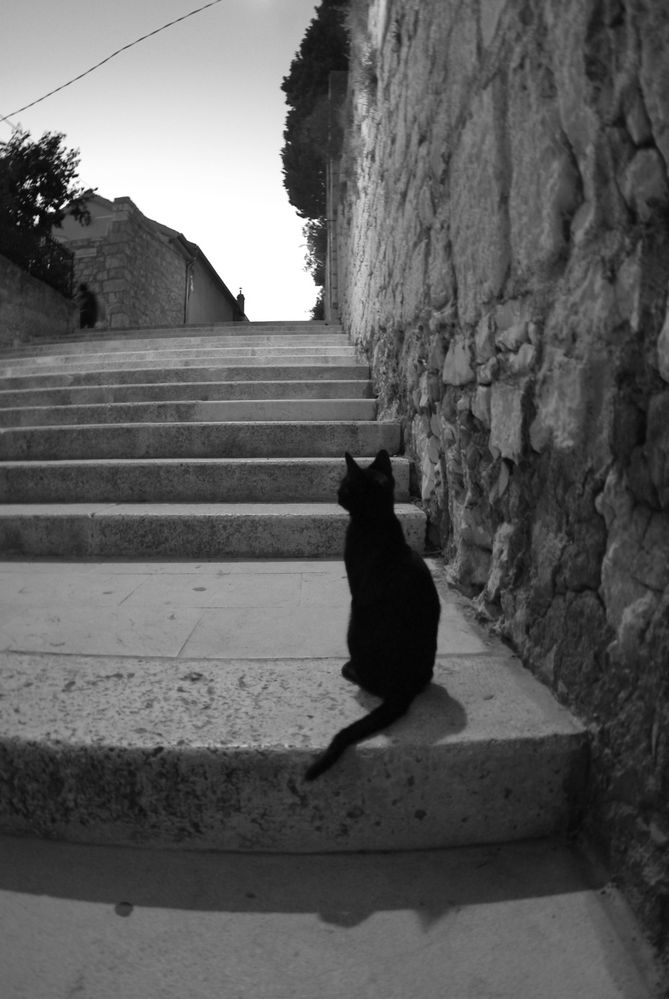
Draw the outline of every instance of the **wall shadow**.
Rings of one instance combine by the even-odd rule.
[[[417,852],[311,855],[239,854],[73,844],[0,836],[0,891],[100,903],[115,909],[122,906],[216,912],[315,913],[324,921],[342,926],[356,926],[378,911],[415,910],[424,925],[430,925],[454,907],[540,897],[602,887],[603,882],[578,854],[552,842],[540,841]],[[2,900],[3,907],[13,904],[11,898]]]

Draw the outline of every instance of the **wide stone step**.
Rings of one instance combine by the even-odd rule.
[[[26,407],[0,410],[0,427],[30,427],[98,424],[220,422],[255,420],[264,421],[336,421],[375,420],[377,402],[373,399],[310,399],[240,400],[110,403],[95,405]]]
[[[246,352],[235,355],[229,352],[197,353],[190,357],[168,358],[161,354],[141,359],[130,359],[126,353],[115,357],[108,355],[108,360],[74,360],[70,363],[52,364],[49,358],[45,358],[43,363],[18,364],[12,361],[0,367],[0,376],[2,380],[33,375],[89,373],[105,375],[107,381],[111,372],[132,371],[154,371],[171,372],[182,367],[188,368],[193,367],[203,370],[224,366],[231,367],[242,365],[249,367],[263,367],[269,370],[274,367],[317,366],[321,367],[350,365],[354,363],[354,355],[347,350],[329,354],[319,354],[313,351],[298,352],[293,350],[274,354],[251,355]]]
[[[515,661],[503,656],[450,654],[439,658],[433,685],[415,701],[408,716],[386,732],[349,751],[330,772],[312,784],[304,783],[304,770],[338,729],[358,718],[376,702],[345,688],[338,659],[175,659],[6,653],[0,657],[3,697],[0,703],[0,828],[7,832],[97,843],[147,844],[216,850],[306,852],[416,849],[509,841],[547,835],[565,827],[578,795],[585,767],[585,733]],[[291,628],[290,611],[285,608],[286,628]]]
[[[405,717],[379,735],[347,751],[335,767],[313,784],[304,783],[304,770],[335,733],[379,703],[342,679],[350,596],[342,561],[159,561],[154,557],[141,561],[4,561],[0,566],[0,649],[0,828],[10,832],[86,841],[176,845],[186,848],[302,852],[408,849],[525,839],[564,830],[578,804],[586,769],[586,732],[508,652],[468,616],[461,600],[445,586],[438,564],[431,562],[442,602],[435,681],[413,704]]]
[[[360,379],[306,381],[294,379],[283,381],[173,382],[126,385],[108,385],[0,390],[0,409],[23,408],[38,406],[61,406],[160,401],[244,399],[359,399],[372,397],[371,382]]]
[[[312,347],[317,350],[323,347],[350,347],[350,341],[344,333],[312,335],[295,333],[279,335],[268,333],[258,333],[250,335],[230,335],[223,332],[218,334],[212,331],[208,334],[157,336],[116,339],[108,338],[98,340],[65,338],[59,341],[35,342],[28,345],[0,349],[0,364],[11,359],[41,358],[45,355],[55,357],[72,357],[96,355],[103,353],[193,349],[245,348],[259,349],[264,348]]]
[[[28,461],[60,459],[123,458],[326,457],[341,457],[345,451],[362,456],[374,456],[382,447],[392,455],[401,451],[401,427],[395,422],[264,422],[230,423],[174,423],[120,424],[0,429],[0,460]]]
[[[105,371],[111,369],[161,368],[168,370],[173,367],[209,364],[220,366],[240,362],[248,365],[295,364],[319,364],[324,365],[350,363],[355,360],[355,350],[350,347],[317,348],[313,347],[267,348],[226,348],[216,349],[196,348],[177,351],[159,351],[117,352],[102,353],[90,356],[83,354],[38,357],[10,358],[0,363],[0,376],[7,377],[31,373],[67,371]]]
[[[333,502],[346,466],[341,458],[325,458],[285,459],[257,458],[252,459],[160,459],[5,462],[0,464],[0,502],[13,504],[99,502],[127,503],[204,502],[234,503],[249,502]],[[410,463],[407,459],[395,457],[392,464],[395,481],[395,497],[398,502],[408,502]]]
[[[335,503],[169,503],[115,504],[95,503],[0,505],[0,553],[6,556],[27,556],[161,558],[325,558],[341,555],[349,515]],[[396,509],[408,543],[421,553],[425,547],[426,518],[421,510],[410,504],[397,504]]]
[[[202,367],[150,368],[138,368],[110,369],[102,371],[64,371],[52,373],[42,371],[26,374],[0,377],[0,385],[3,390],[26,390],[64,387],[149,384],[160,383],[200,383],[216,381],[224,382],[235,381],[245,382],[256,381],[328,381],[369,380],[369,366],[361,364],[327,365],[296,364],[248,365],[241,363],[220,367],[215,365]]]
[[[146,341],[144,347],[141,341],[130,346],[103,342],[98,345],[85,344],[72,346],[69,350],[58,348],[35,350],[28,347],[9,352],[3,352],[0,356],[0,370],[13,367],[68,367],[72,365],[90,366],[94,365],[105,366],[117,359],[138,361],[162,357],[168,360],[199,356],[257,357],[266,354],[269,358],[283,354],[312,354],[317,356],[341,353],[347,356],[355,356],[355,350],[344,337],[333,342],[316,343],[310,338],[254,338],[250,343],[238,338],[228,338],[156,342]]]
[[[200,337],[239,336],[244,337],[269,335],[277,337],[301,335],[313,336],[318,339],[324,336],[345,334],[341,324],[327,324],[321,321],[307,321],[247,322],[208,324],[198,324],[174,327],[139,327],[106,329],[79,331],[66,335],[60,335],[55,339],[48,341],[44,339],[32,341],[36,345],[42,343],[56,345],[64,343],[111,342],[132,343],[137,340],[152,339],[150,340],[178,339],[190,336]]]

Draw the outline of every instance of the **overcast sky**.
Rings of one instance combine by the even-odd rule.
[[[249,319],[305,319],[316,299],[316,288],[304,268],[303,222],[289,204],[282,180],[280,153],[286,110],[281,85],[319,0],[224,0],[216,5],[126,51],[90,75],[12,119],[37,139],[46,131],[64,132],[67,146],[80,148],[80,181],[108,199],[128,195],[145,215],[177,230],[200,247],[234,295],[243,287]],[[0,19],[0,115],[6,115],[72,78],[132,40],[202,5],[206,0],[29,0],[2,0]],[[9,139],[12,129],[0,123],[0,139]]]

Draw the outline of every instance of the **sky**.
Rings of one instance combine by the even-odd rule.
[[[242,287],[251,321],[308,319],[318,291],[303,266],[306,252],[302,221],[289,203],[283,183],[280,155],[287,108],[280,88],[319,0],[222,0],[217,4],[125,51],[83,79],[11,119],[38,140],[45,131],[65,133],[64,146],[80,150],[79,181],[109,200],[127,195],[145,215],[180,232],[201,249],[235,296]],[[207,2],[198,0],[4,0],[0,17],[0,116],[9,114],[93,66],[120,47]],[[6,122],[0,123],[0,140],[10,139],[12,130]]]

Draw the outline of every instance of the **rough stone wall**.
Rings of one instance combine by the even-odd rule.
[[[669,946],[669,185],[669,6],[653,0],[354,0],[351,18],[353,47],[345,144],[340,165],[337,226],[341,318],[371,362],[383,414],[400,417],[419,472],[421,496],[431,517],[433,542],[441,545],[456,583],[476,597],[478,607],[514,644],[525,660],[592,728],[593,755],[586,823],[605,848],[633,903],[666,956]]]
[[[48,285],[37,279],[0,254],[0,347],[14,347],[38,338],[50,338],[59,334],[71,333],[75,324],[73,303]]]

